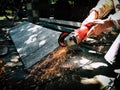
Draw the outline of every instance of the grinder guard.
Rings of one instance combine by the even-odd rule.
[[[67,46],[67,45],[64,40],[70,33],[71,32],[62,32],[59,37],[58,41],[59,45],[63,47]]]
[[[87,27],[87,26],[83,26],[75,30],[74,30],[74,32],[62,32],[61,35],[59,36],[58,42],[60,46],[65,47],[65,46],[71,46],[75,44],[79,44],[81,41],[84,40],[85,37],[86,37],[87,33],[89,31],[90,27]],[[65,40],[67,36],[68,36],[68,37],[65,43]],[[73,44],[73,42],[75,43]],[[72,42],[72,41],[74,41]],[[68,35],[69,35],[69,36]],[[71,40],[72,39],[72,40]],[[71,42],[72,42],[72,43]]]

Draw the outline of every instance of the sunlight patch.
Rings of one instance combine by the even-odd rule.
[[[29,44],[34,42],[38,39],[36,38],[37,34],[36,34],[32,35],[28,38],[29,39],[25,41],[25,44]]]
[[[17,51],[19,52],[24,48],[18,48]]]
[[[100,62],[95,62],[91,64],[90,65],[94,68],[98,68],[102,66],[103,66],[107,67],[108,65],[104,63]]]
[[[12,62],[8,62],[4,65],[7,67],[12,67],[16,66],[16,64]]]
[[[94,62],[90,64],[88,64],[82,67],[82,69],[92,70],[103,66],[107,67],[108,65],[104,63],[100,62]]]
[[[20,57],[26,56],[28,54],[25,53],[23,54],[21,54]]]
[[[61,30],[61,27],[59,25],[58,28],[59,29]]]
[[[46,40],[43,40],[39,43],[39,47],[43,46],[46,42]]]
[[[110,81],[111,82],[111,84],[114,79],[115,78],[111,78],[103,75],[98,75],[94,77],[98,78],[96,79],[99,81],[105,86],[110,85]]]
[[[86,63],[90,62],[90,60],[84,57],[81,57],[80,63],[82,64],[86,64]]]
[[[35,26],[29,29],[28,30],[28,31],[35,32],[36,32],[42,28],[44,27],[41,26]]]

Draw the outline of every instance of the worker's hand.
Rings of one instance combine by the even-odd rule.
[[[94,23],[90,23],[88,22],[92,22],[92,21],[97,19],[98,15],[97,17],[97,12],[93,11],[92,11],[84,21],[83,21],[81,26],[85,26],[89,27],[93,26]]]
[[[90,36],[98,35],[105,30],[107,30],[107,28],[111,27],[113,25],[112,22],[106,19],[104,20],[99,20],[101,19],[97,20],[94,20],[90,22],[86,23],[89,25],[93,25],[90,29],[87,34],[87,37],[92,37]]]

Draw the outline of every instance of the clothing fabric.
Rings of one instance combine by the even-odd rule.
[[[120,0],[100,0],[100,2],[99,0],[97,4],[91,11],[95,10],[98,14],[98,18],[100,18],[104,17],[113,9],[115,9],[116,13],[115,13],[111,15],[110,14],[108,18],[112,20],[117,29],[120,29]]]
[[[100,19],[98,18],[102,18],[106,16],[106,14],[107,16],[109,12],[113,9],[115,9],[115,13],[114,14],[110,14],[108,17],[108,19],[112,21],[114,24],[117,30],[120,30],[120,0],[99,0],[97,4],[90,12],[92,12],[94,10],[97,12],[98,16],[97,18]],[[111,64],[112,64],[119,61],[118,58],[119,60],[120,54],[120,33],[113,43],[108,51],[105,56],[106,61],[107,61]]]
[[[104,57],[108,63],[109,62],[111,64],[113,64],[115,62],[120,62],[120,60],[117,59],[120,59],[120,34],[119,34],[113,43],[108,51]]]

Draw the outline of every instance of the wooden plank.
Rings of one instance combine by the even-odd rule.
[[[70,21],[61,20],[53,19],[43,18],[38,19],[41,21],[39,22],[47,22],[53,24],[61,25],[71,27],[78,28],[82,25],[81,24],[80,22]]]
[[[53,29],[57,31],[64,32],[71,32],[75,30],[75,28],[72,28],[58,25],[53,24],[46,22],[39,22],[39,26],[40,25],[47,28]]]
[[[59,46],[58,43],[58,38],[60,34],[60,32],[54,31],[51,29],[45,28],[41,26],[37,25],[27,22],[24,22],[10,29],[10,35],[14,43],[18,53],[19,53],[21,59],[25,67],[25,68],[29,68],[34,64],[39,61],[40,61],[41,57],[42,58],[52,51]]]

